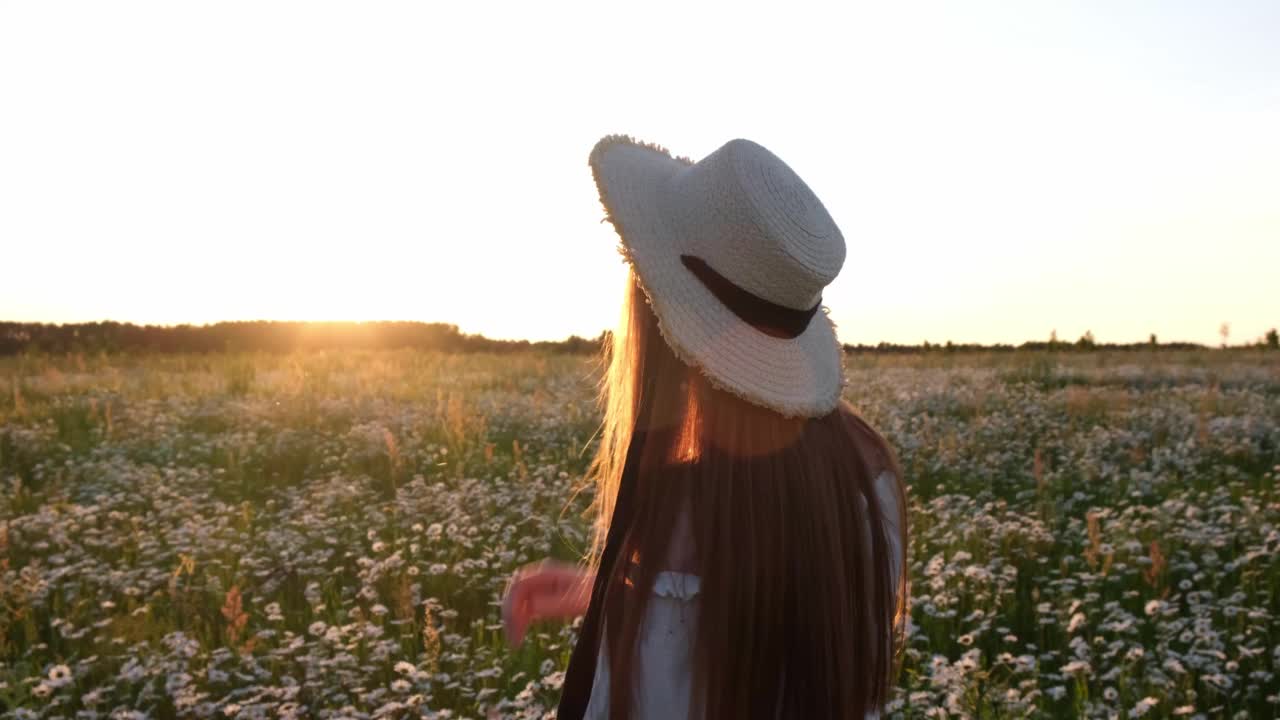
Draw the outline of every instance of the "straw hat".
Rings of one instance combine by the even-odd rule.
[[[637,274],[666,341],[681,360],[700,369],[714,386],[787,416],[821,416],[837,408],[844,383],[841,346],[821,299],[822,291],[840,272],[846,252],[842,234],[816,195],[782,160],[757,143],[741,139],[730,141],[697,163],[627,136],[611,135],[599,140],[589,158],[602,203],[621,240],[619,248]]]

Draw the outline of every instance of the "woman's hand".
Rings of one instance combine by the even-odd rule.
[[[542,619],[570,619],[585,613],[589,603],[594,577],[579,566],[551,560],[545,560],[522,567],[516,571],[508,585],[502,604],[502,614],[504,630],[508,643],[514,648],[520,645],[530,624]]]

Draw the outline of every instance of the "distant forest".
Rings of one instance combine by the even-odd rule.
[[[327,349],[386,349],[413,348],[457,352],[509,352],[533,349],[559,353],[596,353],[609,335],[608,330],[591,339],[575,336],[559,341],[498,340],[461,332],[455,324],[408,322],[303,322],[251,321],[216,323],[211,325],[146,326],[114,322],[59,324],[0,322],[0,355],[34,353],[209,352],[242,351],[284,352]],[[1208,349],[1206,345],[1185,342],[1161,343],[1153,334],[1147,342],[1122,344],[1097,343],[1090,332],[1075,341],[1029,341],[1019,345],[956,343],[905,345],[887,343],[843,345],[848,353],[895,353],[1054,350],[1059,351],[1134,350],[1168,349],[1173,350]],[[1238,347],[1280,347],[1274,328],[1262,340]]]
[[[584,353],[597,351],[603,338],[587,339],[573,336],[561,341],[494,340],[477,334],[464,334],[454,324],[414,322],[322,322],[245,321],[198,325],[159,326],[112,322],[55,324],[0,322],[0,356],[29,352],[52,353],[85,352],[154,352],[158,353],[248,351],[281,352],[329,349],[389,349],[412,348],[439,350],[449,352],[506,352],[534,349],[565,353]]]

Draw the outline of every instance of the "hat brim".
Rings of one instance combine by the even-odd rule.
[[[620,238],[621,248],[632,266],[658,320],[659,330],[678,358],[700,370],[713,386],[789,417],[818,417],[837,408],[844,384],[843,351],[825,307],[813,316],[806,329],[793,339],[771,336],[746,323],[725,306],[679,261],[683,243],[672,227],[661,196],[674,176],[693,165],[687,158],[675,158],[663,149],[622,136],[609,136],[597,143],[590,156],[590,163],[601,201]]]

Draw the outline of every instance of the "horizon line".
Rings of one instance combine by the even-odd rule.
[[[468,332],[457,323],[436,320],[299,320],[261,319],[219,320],[210,322],[144,323],[108,319],[70,322],[55,322],[0,319],[0,327],[8,325],[30,325],[60,327],[115,324],[144,328],[175,329],[180,328],[210,328],[220,325],[247,324],[271,324],[311,326],[334,325],[387,325],[396,324],[453,327],[459,334],[497,342],[528,343],[563,343],[578,340],[593,340],[613,332],[613,328],[605,328],[594,335],[581,335],[574,333],[555,339],[535,339],[524,337],[499,337],[486,335],[482,332]],[[974,342],[960,342],[949,339],[940,342],[924,339],[914,343],[891,342],[883,340],[872,342],[852,342],[841,340],[840,345],[850,347],[895,347],[944,348],[948,345],[960,347],[1015,347],[1034,344],[1072,346],[1080,344],[1092,331],[1075,340],[1058,338],[1032,339],[986,343]],[[1249,341],[1216,345],[1186,340],[1161,340],[1153,333],[1146,339],[1125,342],[1117,341],[1101,341],[1094,337],[1084,344],[1103,347],[1118,346],[1151,345],[1154,338],[1156,345],[1195,346],[1210,349],[1237,347],[1251,347],[1265,341],[1266,336]]]

